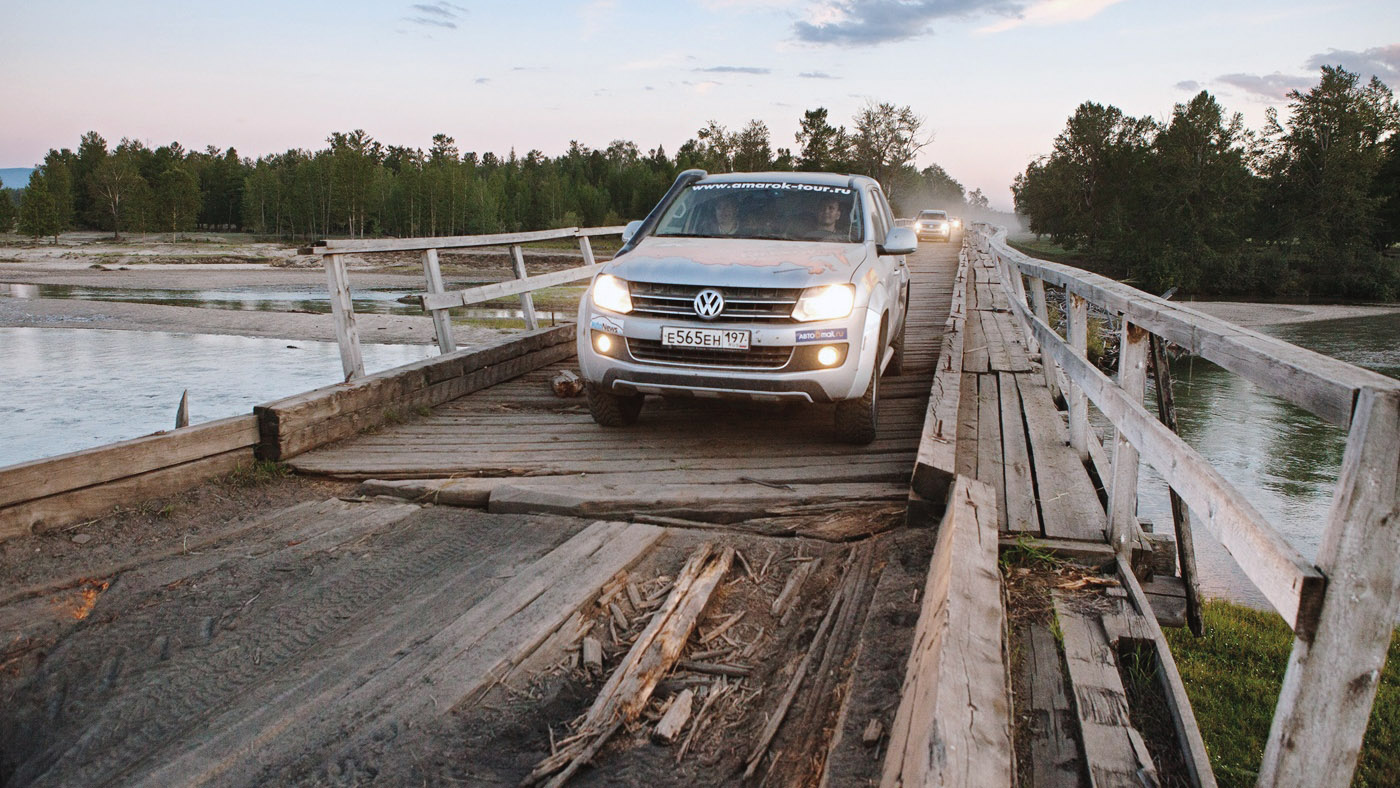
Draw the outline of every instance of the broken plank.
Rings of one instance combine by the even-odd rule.
[[[1004,455],[1003,467],[1005,484],[1006,529],[1012,532],[1040,534],[1041,530],[1038,509],[1036,505],[1034,483],[1031,472],[1030,458],[1018,385],[1015,375],[1003,373],[999,375],[1002,443]]]
[[[978,408],[978,451],[977,479],[989,485],[995,491],[999,531],[1007,531],[1006,494],[1006,484],[1003,465],[1004,459],[1001,431],[1001,404],[997,374],[979,375]]]

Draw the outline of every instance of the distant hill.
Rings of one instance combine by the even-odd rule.
[[[35,168],[4,168],[0,170],[0,184],[3,184],[3,188],[20,189],[27,187],[30,177]]]

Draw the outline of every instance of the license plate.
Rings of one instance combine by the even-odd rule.
[[[750,346],[750,332],[746,330],[730,330],[671,327],[662,327],[662,344],[667,346],[729,350],[748,350]]]

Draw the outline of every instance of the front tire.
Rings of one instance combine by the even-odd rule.
[[[597,424],[607,427],[620,427],[634,424],[638,419],[644,400],[643,394],[620,395],[605,391],[595,383],[587,382],[585,388],[590,414]]]
[[[838,441],[853,445],[868,445],[875,439],[878,427],[879,381],[881,376],[880,361],[883,357],[885,344],[882,340],[879,346],[869,385],[861,398],[841,401],[836,404],[835,417],[835,434]]]

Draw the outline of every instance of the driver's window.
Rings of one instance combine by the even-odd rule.
[[[884,243],[889,231],[889,224],[886,218],[887,211],[883,206],[883,201],[880,197],[879,192],[872,189],[869,193],[870,202],[873,207],[871,218],[876,243]]]

